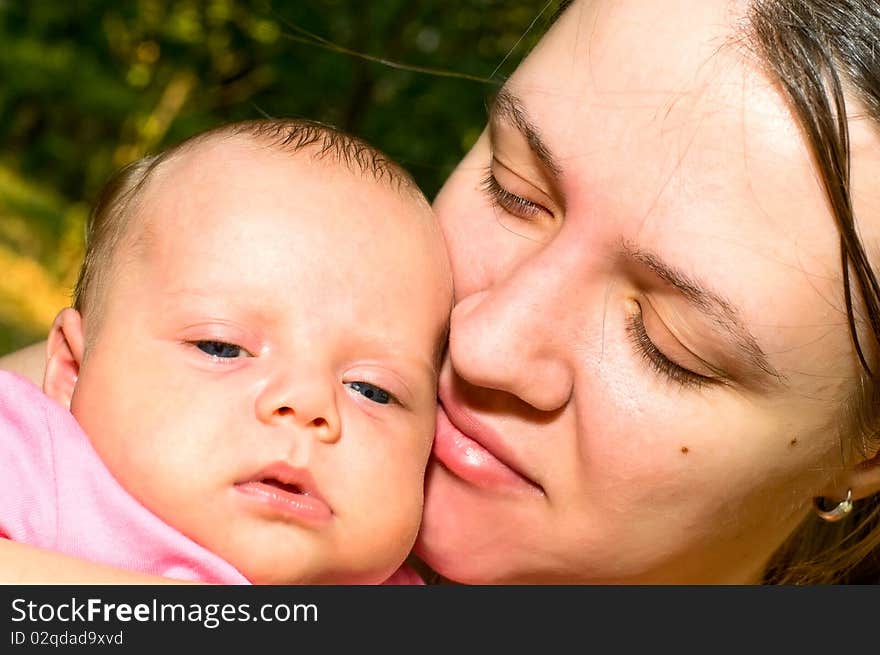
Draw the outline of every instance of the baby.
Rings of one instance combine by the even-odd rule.
[[[170,150],[131,165],[107,185],[94,212],[74,306],[61,311],[50,330],[43,392],[13,374],[0,373],[0,536],[139,571],[201,582],[277,584],[371,584],[385,582],[401,565],[415,540],[422,510],[423,480],[435,424],[435,384],[452,301],[452,284],[441,234],[423,195],[403,170],[362,141],[321,125],[292,119],[237,123],[195,137]]]

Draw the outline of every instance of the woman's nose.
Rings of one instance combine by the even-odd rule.
[[[333,443],[339,439],[341,431],[341,423],[337,406],[334,381],[320,379],[316,376],[298,375],[290,372],[274,376],[262,390],[256,399],[256,413],[259,420],[268,425],[285,425],[297,426],[307,431],[321,441],[327,443]]]
[[[577,309],[572,287],[559,278],[561,272],[553,268],[554,262],[537,260],[521,266],[504,279],[461,300],[453,310],[450,328],[449,356],[455,372],[472,385],[503,391],[514,395],[540,411],[554,411],[566,404],[572,393],[573,379],[572,361],[579,347],[577,341],[581,332],[573,328]]]

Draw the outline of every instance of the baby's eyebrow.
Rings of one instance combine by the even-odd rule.
[[[524,137],[535,156],[556,176],[560,175],[561,169],[533,122],[529,118],[524,108],[522,101],[504,86],[496,95],[490,106],[490,121],[497,120],[505,121],[517,129]]]
[[[710,289],[704,284],[663,261],[656,253],[643,250],[632,243],[623,240],[621,244],[621,252],[624,258],[642,266],[674,288],[693,306],[731,336],[734,344],[745,361],[764,376],[773,378],[778,382],[783,382],[784,378],[772,365],[756,339],[739,318],[739,313],[731,302]]]

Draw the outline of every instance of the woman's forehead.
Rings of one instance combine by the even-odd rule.
[[[660,231],[689,231],[696,239],[713,238],[753,247],[809,274],[839,278],[838,234],[810,147],[779,86],[769,75],[749,40],[746,13],[750,3],[725,0],[686,0],[676,3],[576,1],[507,83],[505,90],[519,105],[559,168],[575,198],[596,208],[603,200]],[[865,116],[856,98],[848,98],[854,205],[859,226],[870,253],[880,227],[880,128]]]
[[[756,232],[764,244],[781,244],[774,254],[794,266],[805,252],[830,258],[809,272],[827,275],[837,262],[835,226],[807,142],[784,97],[742,41],[742,18],[729,12],[744,3],[710,0],[703,2],[575,2],[505,85],[506,105],[515,104],[536,133],[527,139],[541,142],[540,158],[554,161],[566,199],[567,211],[605,213],[639,222],[639,230],[683,230],[702,238],[709,236],[748,244]],[[798,242],[800,251],[786,253],[784,243]]]
[[[630,122],[662,124],[666,132],[684,123],[694,123],[694,111],[730,108],[741,112],[744,98],[756,87],[771,85],[749,43],[743,17],[731,13],[729,0],[686,1],[671,3],[633,2],[576,2],[521,64],[508,84],[530,106],[543,103],[547,112],[556,112],[562,130],[580,128],[583,119],[611,118],[612,113],[624,116]]]
[[[545,54],[560,64],[555,72],[562,77],[578,72],[588,72],[597,86],[630,94],[634,77],[642,74],[643,78],[637,88],[664,91],[671,80],[683,85],[693,76],[693,72],[721,48],[743,43],[746,33],[748,3],[725,0],[678,0],[674,2],[651,2],[643,0],[585,0],[573,4],[543,37],[533,52]]]

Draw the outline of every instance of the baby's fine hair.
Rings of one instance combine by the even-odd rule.
[[[427,207],[428,202],[409,173],[379,150],[362,140],[325,124],[307,120],[286,118],[252,120],[228,124],[193,136],[166,150],[143,157],[123,167],[102,188],[87,225],[85,254],[74,291],[73,306],[82,313],[93,305],[97,291],[104,286],[113,264],[113,257],[138,210],[138,202],[154,172],[166,162],[211,140],[240,137],[248,138],[269,148],[293,154],[306,151],[316,160],[327,160],[344,165],[354,173],[371,176],[377,183],[387,185],[411,197],[414,201]]]

